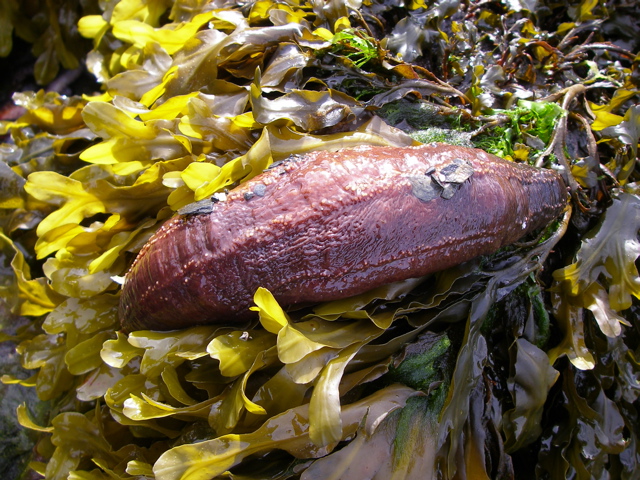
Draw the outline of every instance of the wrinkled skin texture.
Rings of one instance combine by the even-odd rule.
[[[333,300],[355,295],[384,284],[432,273],[494,251],[549,223],[561,213],[568,199],[565,185],[558,173],[508,162],[480,150],[433,143],[417,147],[361,147],[333,152],[314,152],[278,164],[230,192],[224,201],[200,203],[188,213],[171,218],[142,249],[127,275],[120,302],[121,324],[126,331],[145,329],[167,330],[208,323],[235,324],[250,318],[253,294],[259,286],[269,289],[282,306]]]

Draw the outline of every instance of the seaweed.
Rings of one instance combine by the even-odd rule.
[[[16,365],[4,367],[2,394],[12,403],[27,389],[33,393],[15,408],[15,419],[28,433],[16,440],[12,452],[25,451],[21,461],[46,478],[304,478],[423,478],[431,472],[440,478],[635,478],[639,463],[638,408],[640,369],[638,362],[638,137],[638,46],[632,34],[638,7],[618,1],[586,0],[569,3],[510,1],[313,2],[257,0],[245,2],[218,0],[0,2],[0,55],[13,49],[11,32],[34,46],[37,78],[43,85],[53,80],[59,67],[75,68],[84,62],[102,90],[89,95],[63,95],[56,91],[18,92],[12,97],[23,113],[15,120],[0,122],[0,253],[1,340]],[[510,160],[559,170],[572,194],[565,216],[534,236],[491,255],[430,276],[389,285],[352,298],[284,312],[267,289],[259,289],[253,298],[260,322],[240,328],[204,326],[169,332],[120,332],[117,311],[122,278],[145,242],[173,212],[198,212],[275,163],[305,152],[366,144],[401,146],[440,140],[479,147]],[[2,454],[1,468],[15,461]]]

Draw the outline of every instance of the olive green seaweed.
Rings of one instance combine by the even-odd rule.
[[[48,90],[15,92],[12,100],[23,112],[11,120],[0,120],[0,326],[2,421],[0,471],[13,479],[41,474],[48,479],[301,479],[544,478],[635,478],[640,470],[638,326],[640,205],[638,187],[640,9],[635,3],[616,0],[535,1],[390,1],[70,0],[0,1],[0,56],[16,55],[16,41],[31,45],[35,80]],[[266,288],[254,292],[254,323],[232,326],[198,326],[169,332],[119,330],[120,287],[133,259],[157,229],[176,212],[201,211],[217,196],[290,156],[362,145],[406,146],[435,141],[478,147],[509,160],[557,170],[567,182],[569,203],[563,217],[515,245],[436,274],[387,285],[354,297],[285,311]],[[59,91],[76,68],[88,70],[97,80],[96,91]]]

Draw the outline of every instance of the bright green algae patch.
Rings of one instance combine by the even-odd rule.
[[[14,352],[3,369],[3,390],[13,402],[28,388],[33,393],[12,417],[29,431],[2,451],[23,452],[37,439],[30,468],[51,478],[274,479],[379,478],[423,478],[429,471],[443,478],[467,475],[496,478],[535,472],[536,477],[632,477],[638,469],[637,404],[640,397],[637,322],[639,232],[637,152],[639,133],[637,42],[624,34],[636,17],[627,6],[586,0],[567,7],[546,2],[473,3],[413,1],[402,7],[386,2],[239,2],[119,0],[102,4],[68,2],[52,16],[51,3],[33,3],[52,20],[50,31],[12,2],[0,20],[33,45],[40,58],[35,74],[45,84],[61,64],[70,69],[81,56],[102,87],[100,94],[79,97],[40,92],[18,92],[13,98],[27,113],[0,128],[9,135],[0,147],[1,297],[17,327],[3,326],[4,346]],[[411,279],[351,298],[285,313],[267,290],[258,289],[254,299],[260,322],[246,328],[202,326],[171,332],[120,332],[117,315],[120,283],[137,252],[163,222],[181,208],[246,181],[288,155],[367,144],[401,146],[434,141],[477,146],[508,159],[558,169],[571,186],[572,210],[537,236],[485,258],[421,279]],[[0,55],[11,49],[10,29],[0,29]],[[74,32],[79,32],[94,48],[83,53]],[[615,48],[605,43],[617,31]]]

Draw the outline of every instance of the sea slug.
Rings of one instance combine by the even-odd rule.
[[[280,162],[229,192],[192,204],[164,224],[142,249],[126,276],[120,302],[120,318],[124,331],[144,329],[167,330],[208,323],[233,325],[250,318],[253,295],[259,286],[269,289],[282,306],[327,301],[351,296],[394,281],[426,275],[493,252],[548,224],[564,210],[568,196],[562,177],[554,171],[509,162],[480,150],[441,144],[412,147],[365,146],[335,151],[317,151]]]

